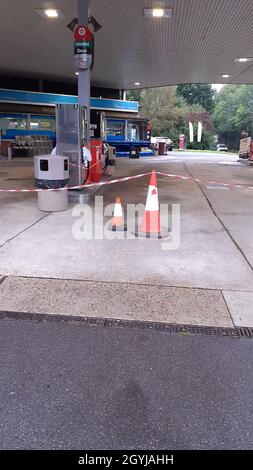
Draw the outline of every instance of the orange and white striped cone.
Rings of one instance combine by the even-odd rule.
[[[158,196],[157,179],[156,174],[156,170],[153,170],[151,175],[146,202],[144,217],[142,225],[135,232],[136,236],[144,238],[168,238],[170,235],[170,231],[167,229],[161,229],[160,213]]]
[[[115,203],[113,216],[111,230],[114,231],[125,231],[127,230],[127,226],[124,223],[124,214],[123,209],[121,203],[120,197],[117,197]]]

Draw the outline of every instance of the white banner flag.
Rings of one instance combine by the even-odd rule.
[[[194,141],[193,128],[193,123],[191,122],[189,122],[189,132],[190,142],[192,143]]]
[[[203,127],[201,122],[198,122],[198,143],[201,143],[202,139],[202,133]]]

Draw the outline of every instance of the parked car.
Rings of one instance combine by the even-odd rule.
[[[228,148],[227,145],[223,144],[218,144],[217,147],[217,151],[228,152]]]
[[[172,140],[170,139],[166,139],[166,147],[167,151],[172,151],[174,146],[174,144]]]
[[[158,146],[160,142],[166,144],[166,151],[172,151],[174,146],[174,144],[172,140],[167,137],[151,137],[151,142],[156,146]]]

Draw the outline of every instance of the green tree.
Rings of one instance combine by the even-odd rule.
[[[170,115],[171,112],[174,106],[174,99],[176,92],[175,87],[169,87],[144,89],[141,93],[140,100],[140,108],[141,112],[149,116],[159,116]]]
[[[183,97],[189,105],[199,105],[208,112],[212,112],[214,108],[215,102],[215,92],[210,84],[186,84],[182,85],[177,85],[177,94]]]
[[[183,98],[176,95],[176,87],[165,87],[161,88],[156,88],[142,91],[140,105],[140,112],[150,118],[153,126],[152,136],[165,136],[171,138],[177,145],[179,134],[187,132],[187,116],[189,112],[189,107]]]
[[[238,149],[239,146],[240,134],[242,130],[246,130],[253,131],[253,85],[225,85],[218,95],[213,115],[215,128],[220,140],[224,141],[231,149]]]
[[[139,103],[141,95],[141,90],[139,89],[134,89],[132,90],[127,90],[126,97],[127,100],[134,101],[138,101]]]
[[[172,86],[155,88],[140,90],[136,90],[128,92],[127,96],[139,101],[140,107],[139,112],[151,120],[153,129],[152,132],[153,136],[162,136],[171,138],[177,146],[180,134],[185,134],[187,139],[189,133],[189,120],[196,123],[200,120],[203,124],[203,141],[202,146],[198,143],[196,148],[209,148],[211,144],[212,140],[213,125],[212,120],[208,112],[198,103],[189,104],[182,95],[177,93],[177,87]]]

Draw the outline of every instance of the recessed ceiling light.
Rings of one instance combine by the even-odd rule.
[[[222,78],[228,78],[231,76],[228,74],[224,74],[223,73]]]
[[[79,72],[76,71],[75,74],[77,76],[79,76]]]
[[[160,8],[155,8],[152,13],[153,17],[163,17],[164,15],[164,9]]]
[[[172,15],[172,9],[164,8],[145,8],[144,11],[144,16],[147,18],[170,18]]]
[[[57,18],[58,16],[58,11],[55,9],[46,9],[45,12],[46,16],[48,16],[50,18]]]
[[[41,9],[36,9],[36,11],[41,17],[49,19],[55,19],[62,18],[66,17],[66,15],[61,9],[53,8],[39,8]]]
[[[134,82],[135,87],[136,86],[140,86],[140,82]]]
[[[245,63],[253,60],[253,58],[248,58],[244,57],[246,58],[237,58],[236,57],[235,62]]]

